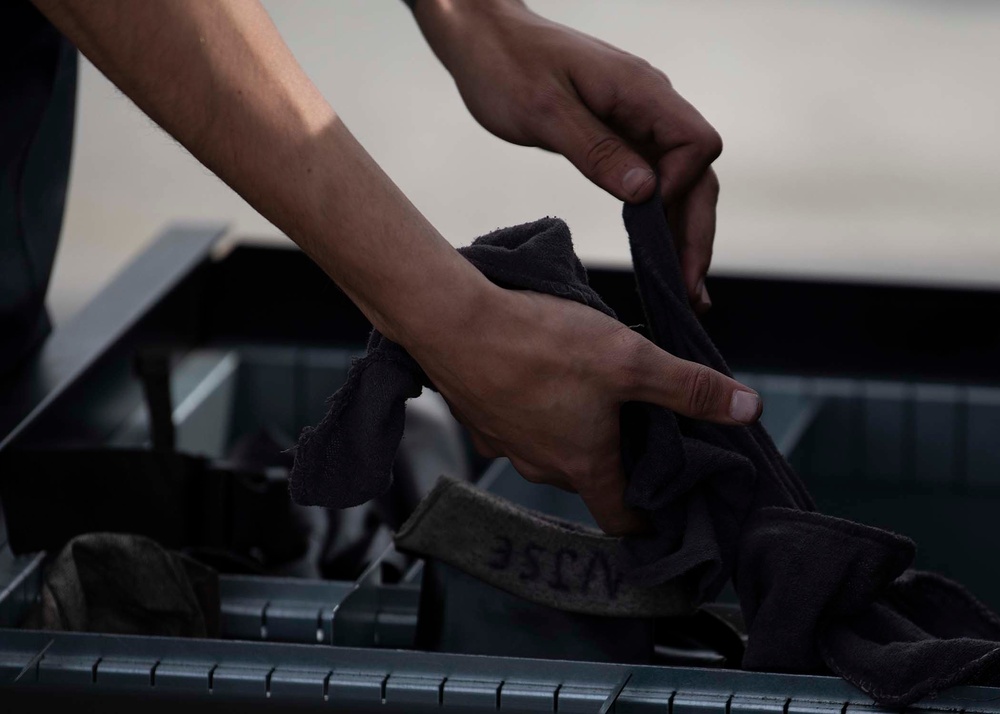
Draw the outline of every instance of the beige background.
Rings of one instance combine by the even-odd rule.
[[[717,271],[845,276],[915,282],[959,282],[1000,285],[1000,3],[987,0],[750,0],[582,1],[528,0],[537,11],[623,47],[659,66],[722,133],[727,147],[717,166],[723,186],[715,264]],[[562,158],[502,143],[472,121],[400,0],[273,0],[266,5],[300,61],[349,126],[392,177],[448,238],[458,245],[489,229],[549,214],[565,218],[573,230],[580,255],[593,262],[623,262],[628,258],[616,201],[589,184]],[[75,156],[67,215],[50,300],[57,321],[67,318],[168,222],[181,218],[229,220],[238,234],[280,238],[278,232],[157,129],[87,63],[82,66]]]

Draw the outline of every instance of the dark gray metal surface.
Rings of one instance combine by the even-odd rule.
[[[254,577],[222,577],[223,640],[193,640],[0,630],[0,709],[15,696],[72,696],[76,707],[134,694],[146,707],[162,701],[197,709],[198,703],[327,708],[355,711],[663,712],[673,714],[863,714],[876,711],[869,698],[838,678],[429,653],[410,650],[416,628],[419,564],[399,586],[380,582],[381,557],[354,583]],[[957,387],[848,380],[755,375],[750,381],[766,396],[765,420],[783,451],[801,459],[808,479],[829,480],[847,496],[843,476],[873,472],[888,486],[942,487],[991,509],[990,499],[977,498],[976,487],[991,488],[1000,454],[991,426],[998,416],[998,392],[970,386]],[[175,228],[158,240],[73,321],[55,333],[32,368],[0,402],[0,449],[36,424],[31,435],[65,423],[68,437],[96,423],[93,442],[133,444],[144,431],[139,401],[118,400],[112,419],[95,396],[106,389],[103,360],[117,343],[136,343],[135,332],[173,290],[204,267],[218,268],[208,255],[221,228]],[[241,309],[218,312],[214,327],[244,320],[217,354],[194,354],[188,365],[190,403],[176,399],[179,443],[207,454],[222,448],[222,413],[271,412],[283,423],[302,424],[323,401],[302,402],[300,396],[326,391],[346,370],[354,344],[301,348],[299,333],[246,353],[247,343],[260,338],[256,314],[242,302],[259,291],[257,270],[276,268],[271,256],[252,253],[215,274],[216,300],[233,300]],[[480,484],[515,501],[570,518],[587,519],[578,498],[523,482],[504,459],[489,467]],[[0,562],[0,625],[12,625],[34,601],[40,581],[39,556]],[[1000,712],[1000,690],[965,687],[921,703],[916,710]],[[316,315],[287,309],[277,322],[284,327],[293,313],[318,334],[325,328]],[[938,434],[949,446],[944,453],[924,453]],[[82,412],[66,422],[66,401],[82,404]],[[301,287],[300,272],[286,272],[283,285]],[[308,304],[323,315],[331,311],[312,295]],[[892,449],[867,449],[874,435]],[[316,277],[317,296],[330,288],[324,277]],[[618,286],[623,295],[634,293],[630,277]],[[71,389],[82,384],[88,391],[59,400]],[[125,360],[114,364],[115,375],[129,370]],[[281,263],[291,265],[298,256],[283,254]],[[868,332],[854,340],[868,347]],[[271,403],[269,390],[284,398]],[[267,403],[246,403],[260,395]],[[984,365],[989,350],[978,350]],[[178,346],[188,351],[198,340]]]
[[[181,225],[170,227],[148,248],[114,278],[100,293],[66,324],[59,327],[43,345],[37,358],[21,372],[13,376],[0,405],[0,451],[4,448],[70,385],[98,360],[105,351],[150,312],[159,300],[207,258],[212,247],[225,230],[223,224]]]
[[[614,712],[665,711],[672,705],[672,714],[784,714],[831,714],[869,711],[871,702],[865,695],[837,678],[675,668],[454,655],[367,649],[59,633],[4,631],[0,663],[0,698],[12,688],[67,687],[81,695],[131,691],[153,698],[174,694],[219,700],[277,700],[318,707],[336,704],[354,711],[421,711],[438,709],[476,711],[597,711],[627,676],[628,680],[618,694]],[[996,689],[961,687],[919,704],[914,710],[1000,712]],[[18,683],[11,681],[45,648]]]

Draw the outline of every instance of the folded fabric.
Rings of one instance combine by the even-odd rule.
[[[343,386],[332,396],[327,414],[315,428],[303,428],[297,447],[289,485],[293,499],[299,504],[343,508],[359,505],[384,494],[392,484],[392,469],[403,431],[406,400],[418,396],[430,382],[417,363],[402,347],[374,331],[369,340],[366,356],[355,361]],[[569,230],[562,220],[549,218],[493,232],[458,251],[493,282],[506,288],[534,290],[581,302],[611,316],[615,315],[587,283],[586,271],[574,253]]]
[[[27,628],[66,631],[201,638],[218,636],[220,619],[219,585],[215,571],[183,555],[165,550],[153,541],[142,536],[108,533],[79,535],[68,543],[46,571],[39,605],[24,624]]]
[[[615,556],[618,540],[593,529],[526,510],[468,484],[443,477],[396,533],[395,542],[400,550],[443,561],[484,582],[535,603],[577,613],[618,617],[662,617],[689,614],[693,609],[678,582],[669,582],[653,587],[639,587],[624,581]]]
[[[940,577],[908,571],[915,546],[902,536],[815,513],[812,500],[762,426],[720,426],[678,417],[666,409],[646,404],[626,404],[621,412],[622,460],[628,479],[626,503],[648,512],[654,528],[651,536],[623,539],[618,555],[626,581],[646,588],[666,583],[681,588],[694,605],[713,599],[731,577],[736,587],[750,636],[743,667],[762,671],[837,673],[884,704],[906,705],[929,693],[954,684],[1000,682],[1000,621],[959,586]],[[374,331],[367,355],[355,364],[344,387],[333,396],[326,418],[301,436],[291,480],[292,497],[301,503],[340,507],[357,504],[384,492],[390,484],[392,463],[400,441],[405,401],[432,384],[405,350]],[[659,200],[624,209],[636,278],[652,341],[669,352],[729,374],[729,369],[690,309],[671,235]],[[547,292],[614,315],[587,283],[585,270],[573,252],[568,228],[552,218],[486,235],[461,252],[488,278],[503,287]]]
[[[710,597],[730,574],[736,587],[750,636],[742,667],[758,671],[815,672],[829,668],[885,705],[907,705],[932,692],[959,683],[1000,682],[1000,620],[958,585],[938,576],[906,571],[916,551],[912,542],[896,534],[816,513],[805,487],[778,452],[763,426],[725,427],[678,418],[663,409],[647,407],[650,429],[636,432],[623,429],[623,458],[644,445],[654,455],[649,469],[634,463],[625,500],[635,507],[650,509],[656,532],[652,538],[625,541],[637,577],[648,583],[663,577],[697,578],[702,595]],[[638,285],[652,340],[671,353],[730,374],[728,367],[689,308],[667,220],[657,201],[623,209]],[[752,467],[737,474],[712,449],[743,457]],[[671,463],[655,459],[654,443],[673,450]]]

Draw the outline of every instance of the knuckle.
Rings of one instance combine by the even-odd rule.
[[[646,60],[642,58],[634,56],[630,56],[627,65],[631,73],[643,77],[652,77],[659,71],[650,63]]]
[[[714,413],[716,401],[716,392],[715,381],[710,369],[702,365],[697,365],[690,373],[685,384],[686,392],[686,402],[689,414],[695,416],[704,416]]]
[[[536,118],[551,119],[561,114],[566,109],[566,102],[562,92],[553,87],[543,86],[533,90],[527,102],[530,114]]]
[[[661,70],[657,68],[653,67],[653,72],[656,76],[659,81],[665,82],[667,86],[672,88],[672,83],[667,74]]]
[[[643,58],[632,56],[630,59],[630,72],[635,76],[640,78],[646,82],[650,88],[660,86],[664,83],[671,87],[670,79],[664,72]]]
[[[699,134],[696,143],[707,163],[712,163],[722,154],[723,148],[723,141],[719,132],[709,125],[707,125]]]
[[[624,395],[637,394],[645,385],[647,353],[647,343],[643,340],[627,339],[621,349],[620,361],[615,373],[617,380],[617,385]],[[632,331],[627,329],[629,339],[633,336]]]
[[[589,178],[600,176],[611,171],[621,162],[624,152],[624,145],[614,136],[606,135],[596,138],[591,144],[585,158],[585,171]]]

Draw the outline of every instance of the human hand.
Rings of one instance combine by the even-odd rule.
[[[703,283],[712,257],[719,183],[711,165],[722,151],[721,137],[699,112],[674,90],[666,75],[644,61],[599,40],[536,15],[516,0],[447,0],[420,0],[416,6],[416,17],[433,49],[450,71],[469,110],[484,127],[498,137],[517,144],[540,147],[564,155],[590,180],[621,200],[634,203],[647,200],[655,189],[655,168],[680,255],[683,275],[692,305],[700,313],[712,304]]]
[[[609,534],[621,535],[644,529],[642,517],[624,505],[625,478],[620,453],[620,408],[625,402],[640,401],[664,406],[679,414],[724,424],[746,424],[756,421],[762,408],[756,392],[705,366],[670,355],[623,324],[585,305],[534,292],[506,290],[489,284],[460,329],[461,339],[441,339],[433,335],[405,345],[449,404],[457,419],[468,428],[478,452],[487,457],[507,456],[521,475],[531,482],[550,484],[579,494],[601,528]]]

